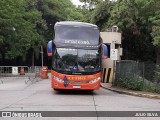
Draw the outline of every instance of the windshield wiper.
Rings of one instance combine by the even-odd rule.
[[[71,74],[80,75],[83,73],[78,73],[74,72]]]

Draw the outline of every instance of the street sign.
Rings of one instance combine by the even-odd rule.
[[[114,60],[118,60],[118,49],[111,49],[111,54],[110,59]]]
[[[14,75],[18,75],[18,67],[12,67],[12,74]]]

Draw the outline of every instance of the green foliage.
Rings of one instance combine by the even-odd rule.
[[[47,41],[48,40],[53,38],[54,28],[54,24],[58,21],[65,21],[70,20],[75,21],[73,20],[79,21],[81,20],[83,16],[81,12],[72,4],[70,0],[1,0],[0,3],[0,28],[1,26],[0,33],[0,58],[3,62],[6,59],[14,59],[19,58],[19,56],[23,57],[25,59],[27,54],[31,55],[33,51],[35,52],[37,57],[36,56],[37,60],[39,56],[39,49],[41,45],[44,45],[46,49],[46,45]]]
[[[101,3],[97,5],[97,6],[93,12],[91,19],[91,22],[94,24],[98,25],[100,29],[100,30],[105,27],[105,24],[107,24],[108,20],[110,17],[110,13],[112,9],[113,3],[109,2],[101,2]]]
[[[88,9],[90,10],[95,8],[97,4],[99,4],[103,2],[103,0],[81,0],[79,1],[85,3],[85,5],[83,5],[83,8]]]
[[[155,52],[155,48],[152,43],[154,41],[153,40],[150,34],[152,29],[152,23],[150,20],[152,16],[153,13],[154,15],[154,1],[150,0],[118,0],[113,8],[113,9],[111,12],[111,16],[108,21],[108,22],[104,28],[103,29],[103,30],[107,30],[107,29],[112,27],[113,25],[117,25],[122,33],[123,38],[122,41],[124,52],[123,59],[130,59],[135,60],[148,61],[148,60],[156,62],[155,61],[156,56]]]
[[[160,10],[158,11],[157,11],[153,21],[152,33],[151,34],[154,40],[153,43],[155,46],[160,46]]]
[[[77,9],[83,16],[81,20],[80,18],[80,21],[85,22],[97,24],[95,23],[93,23],[95,22],[91,20],[93,19],[95,12],[94,14],[94,10],[98,7],[96,6],[99,6],[99,4],[103,3],[103,0],[93,0],[95,1],[91,0],[81,0],[79,1],[84,3],[84,5],[80,6],[79,5]]]
[[[98,25],[101,31],[108,31],[113,25],[117,25],[119,27],[119,31],[122,32],[123,39],[122,40],[122,44],[124,49],[123,59],[129,59],[147,61],[145,60],[155,61],[156,59],[155,46],[160,46],[160,9],[159,11],[160,1],[158,0],[117,0],[116,2],[112,2],[109,0],[79,0],[85,4],[76,8],[70,0],[1,0],[0,3],[0,59],[15,59],[21,56],[26,57],[26,54],[31,54],[34,50],[38,60],[40,46],[43,45],[45,49],[47,41],[53,38],[54,28],[54,24],[58,21],[79,21],[92,23]]]
[[[33,42],[39,39],[39,35],[36,30],[35,28],[35,24],[34,24],[27,19],[28,14],[29,16],[28,12],[25,11],[25,1],[23,0],[18,0],[20,1],[14,0],[3,0],[1,1],[0,2],[0,24],[1,28],[0,33],[0,42],[1,40],[0,47],[0,53],[4,56],[9,59],[15,58],[18,56],[22,56],[27,53],[25,52],[32,46]],[[38,14],[34,14],[35,17]]]
[[[142,91],[146,91],[151,92],[160,93],[160,83],[144,82],[142,78],[139,76],[130,77],[132,76],[128,77],[130,76],[126,77],[120,78],[119,79],[114,81],[113,85],[116,86],[131,90]]]
[[[116,86],[131,90],[147,91],[150,92],[160,93],[160,66],[158,65],[157,64],[155,68],[155,64],[148,63],[144,63],[126,62],[116,63],[116,72],[115,79],[113,83],[114,86]]]
[[[160,95],[160,84],[153,83],[147,84],[149,83],[144,83],[143,90],[145,91],[159,93]]]
[[[65,20],[70,21],[79,21],[83,18],[83,14],[69,1],[68,0],[66,1],[64,2],[64,0],[62,0],[63,5],[65,2],[66,2],[66,6],[65,4],[64,7],[63,6],[65,13],[66,11],[65,15],[65,17],[66,15]]]
[[[154,71],[154,78],[153,76],[154,80],[155,81],[160,84],[160,65],[156,65],[156,67]]]
[[[116,86],[118,86],[124,88],[134,90],[142,90],[143,88],[143,79],[142,78],[138,76],[134,76],[134,77],[129,76],[124,78],[119,78],[117,81],[116,79],[113,85]]]

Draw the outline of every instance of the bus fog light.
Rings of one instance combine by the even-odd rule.
[[[58,86],[58,83],[54,83],[55,86]]]
[[[99,85],[97,84],[96,83],[94,87],[97,87]]]
[[[100,79],[100,77],[97,78],[92,80],[88,83],[92,84],[99,81]]]

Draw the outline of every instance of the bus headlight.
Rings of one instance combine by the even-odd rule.
[[[64,80],[59,78],[55,76],[53,76],[53,80],[54,79],[59,82],[64,82]]]
[[[88,82],[91,84],[96,82],[100,80],[100,77],[97,78],[90,81]]]

